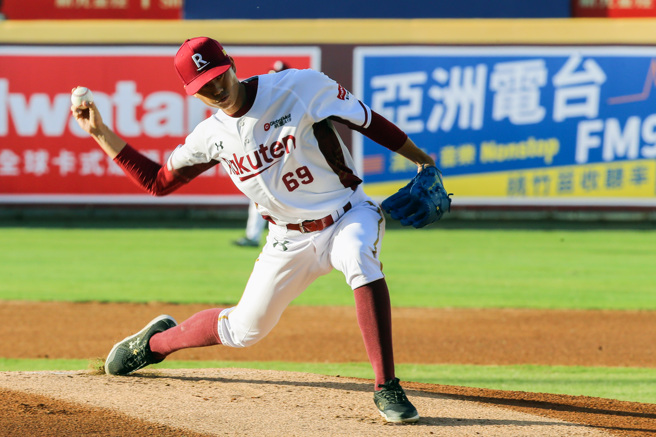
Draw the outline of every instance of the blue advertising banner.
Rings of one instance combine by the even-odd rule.
[[[447,189],[455,193],[458,204],[583,204],[656,206],[656,47],[402,47],[356,47],[354,63],[354,93],[373,109],[395,123],[411,137],[417,145],[433,155],[444,174]],[[416,166],[366,138],[356,135],[353,140],[356,153],[361,153],[363,170],[368,192],[379,197],[391,194],[416,173]]]
[[[387,19],[428,18],[570,18],[571,14],[570,0],[460,0],[456,2],[449,0],[414,0],[412,4],[401,7],[398,1],[386,0],[362,0],[355,2],[351,0],[334,0],[327,2],[300,0],[281,0],[274,2],[264,2],[260,0],[242,0],[238,2],[222,2],[202,0],[184,0],[183,15],[186,20],[229,19],[324,19],[383,18]]]

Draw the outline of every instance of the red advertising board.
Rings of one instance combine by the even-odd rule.
[[[182,15],[182,0],[29,0],[29,7],[24,0],[2,0],[0,12],[4,14],[7,19],[15,20],[20,19],[180,19]]]
[[[127,202],[228,203],[243,199],[219,164],[167,198],[148,197],[125,176],[120,168],[108,159],[92,139],[78,127],[70,113],[70,90],[76,86],[85,86],[91,89],[106,124],[111,127],[126,141],[158,162],[164,162],[168,155],[198,123],[209,116],[212,110],[193,97],[185,94],[173,67],[173,57],[178,47],[146,46],[120,47],[54,47],[0,46],[0,63],[4,66],[0,72],[0,203],[27,202],[60,202],[123,203]],[[319,68],[319,49],[312,47],[226,47],[236,62],[238,75],[241,79],[267,72],[277,59],[295,68]]]
[[[641,17],[656,17],[656,0],[572,0],[572,15],[575,17],[601,17],[618,18]]]

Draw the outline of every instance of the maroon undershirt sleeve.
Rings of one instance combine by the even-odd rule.
[[[148,192],[156,196],[163,196],[169,194],[190,181],[204,171],[216,165],[218,161],[212,161],[208,163],[191,166],[171,171],[167,167],[153,161],[127,144],[114,159],[114,160],[125,172],[130,178],[134,182]]]
[[[335,117],[333,119],[360,133],[379,144],[393,151],[397,151],[404,144],[409,136],[394,124],[379,114],[372,110],[372,120],[368,127],[365,128],[354,124],[341,118]]]

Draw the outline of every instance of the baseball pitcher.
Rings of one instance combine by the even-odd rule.
[[[70,108],[77,122],[138,185],[153,195],[167,195],[215,165],[222,165],[238,188],[256,204],[259,212],[269,223],[269,233],[238,304],[230,308],[216,308],[199,312],[179,325],[168,315],[157,316],[139,332],[115,344],[105,361],[106,374],[127,375],[150,364],[157,363],[179,349],[215,345],[240,348],[255,344],[273,329],[285,308],[317,278],[335,269],[340,270],[353,291],[358,322],[375,377],[374,402],[383,417],[389,422],[416,422],[420,416],[405,394],[395,374],[393,353],[390,298],[379,257],[385,224],[382,208],[364,193],[350,153],[335,129],[334,123],[341,123],[414,162],[419,173],[409,184],[383,203],[383,208],[403,224],[419,228],[439,219],[450,207],[450,197],[445,192],[440,174],[432,158],[418,148],[401,130],[368,107],[332,79],[317,71],[291,69],[238,81],[234,61],[217,41],[202,36],[184,41],[175,57],[174,66],[187,94],[194,96],[217,111],[199,124],[172,153],[164,165],[152,161],[124,141],[106,125],[94,103],[86,102]]]

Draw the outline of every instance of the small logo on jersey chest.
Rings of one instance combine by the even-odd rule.
[[[350,96],[350,94],[342,85],[338,84],[338,93],[337,98],[341,100],[349,100]]]
[[[216,147],[217,151],[222,151],[224,147],[222,141],[218,141],[220,142],[218,143],[215,142],[214,145]]]
[[[265,131],[269,131],[272,127],[274,128],[278,128],[283,126],[291,121],[291,114],[287,114],[277,119],[264,124],[264,129]]]

